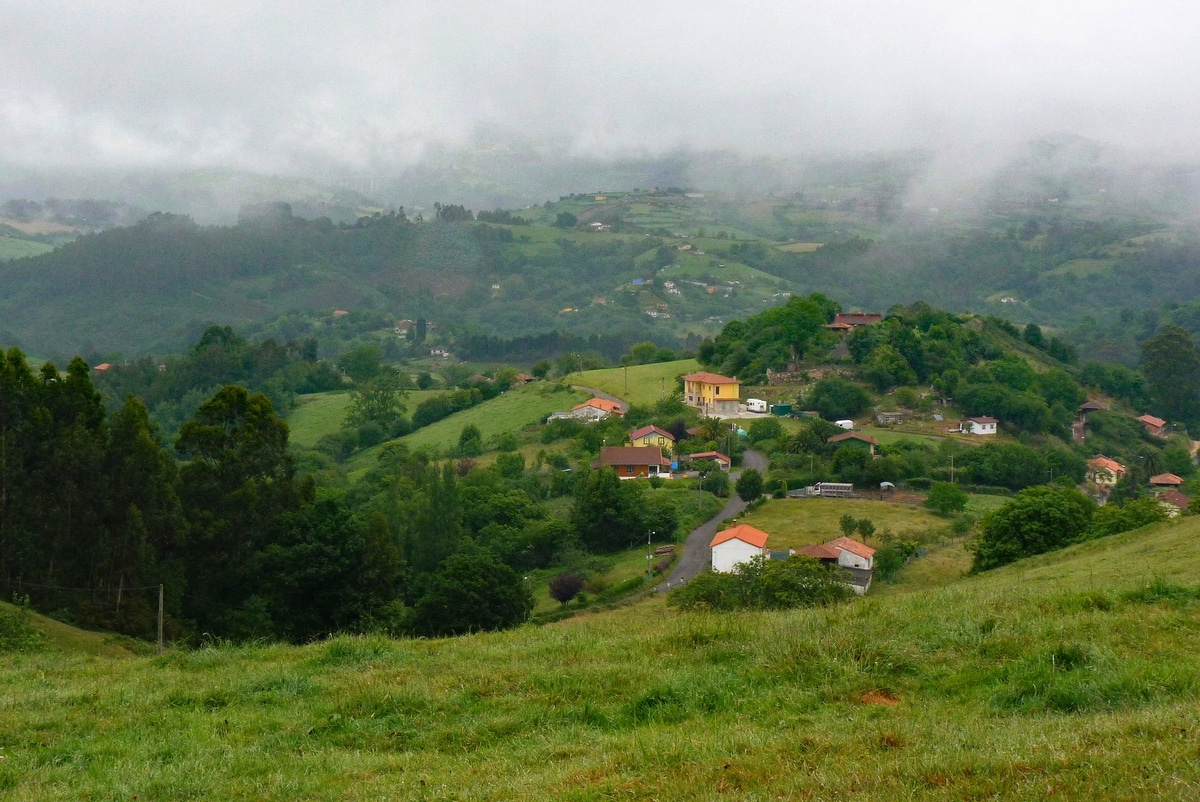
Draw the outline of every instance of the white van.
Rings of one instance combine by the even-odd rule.
[[[844,419],[835,421],[835,425],[846,430],[853,430],[854,426],[854,422],[848,419]]]
[[[767,412],[768,409],[766,401],[761,399],[749,398],[747,401],[747,408],[749,412],[763,413]]]

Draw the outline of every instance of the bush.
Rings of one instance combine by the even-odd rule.
[[[855,593],[842,580],[840,570],[828,568],[815,559],[801,556],[793,556],[781,561],[771,561],[758,557],[739,565],[730,573],[705,572],[669,595],[668,604],[684,610],[705,610],[728,611],[742,609],[765,609],[776,610],[833,604],[852,597]]]
[[[45,635],[32,626],[31,620],[32,616],[28,596],[19,597],[14,594],[13,603],[17,608],[10,611],[0,609],[0,652],[31,652],[43,648]]]
[[[948,517],[964,510],[968,501],[968,494],[957,486],[950,483],[939,482],[933,484],[928,496],[924,502],[925,506],[943,517]]]
[[[1072,487],[1036,486],[1022,491],[1002,507],[984,516],[981,525],[981,537],[973,544],[974,556],[972,571],[988,570],[1023,558],[1060,548],[1077,540],[1088,531],[1096,508],[1093,501]]]
[[[549,583],[549,595],[564,606],[574,598],[583,590],[585,582],[583,576],[576,572],[570,571],[564,571],[553,577]]]

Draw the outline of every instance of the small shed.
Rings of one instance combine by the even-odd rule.
[[[973,435],[996,435],[998,420],[988,416],[981,416],[979,417],[973,417],[968,419],[969,429],[969,433]]]

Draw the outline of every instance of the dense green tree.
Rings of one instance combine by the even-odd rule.
[[[807,405],[819,412],[823,419],[834,420],[853,417],[866,409],[870,404],[870,397],[861,387],[840,377],[832,376],[817,383],[807,397]]]
[[[511,627],[525,621],[534,606],[530,588],[515,571],[483,549],[469,549],[451,555],[425,582],[420,596],[414,606],[414,626],[418,634],[433,636],[455,635],[478,631],[491,631]]]
[[[1152,397],[1160,406],[1159,416],[1191,423],[1200,422],[1200,351],[1189,332],[1178,326],[1171,325],[1165,327],[1142,346],[1140,365]]]
[[[762,496],[763,486],[763,478],[760,472],[753,468],[745,468],[735,483],[735,489],[739,497],[748,503],[756,500]]]
[[[968,494],[956,485],[946,482],[935,482],[932,486],[924,503],[926,507],[943,516],[947,517],[965,510],[968,499]]]
[[[636,542],[646,536],[642,511],[643,491],[639,483],[621,481],[612,468],[605,466],[586,475],[577,484],[571,520],[583,543],[594,552],[609,552],[628,547],[631,542]]]
[[[1061,548],[1084,536],[1090,525],[1096,508],[1096,504],[1073,487],[1051,486],[1037,486],[1021,491],[1002,507],[984,516],[980,526],[981,535],[974,545],[973,571],[989,570],[1022,558]]]

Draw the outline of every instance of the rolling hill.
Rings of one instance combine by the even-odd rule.
[[[438,798],[448,799],[749,798],[892,799],[930,798],[1113,799],[1190,796],[1200,782],[1194,710],[1200,691],[1200,556],[1193,547],[1200,519],[1186,518],[1041,556],[984,575],[827,609],[718,615],[674,612],[657,597],[617,611],[501,633],[433,641],[338,637],[304,647],[212,645],[155,658],[104,657],[60,645],[54,651],[9,656],[0,667],[6,720],[0,799],[74,799],[116,794],[124,797],[253,799]]]

